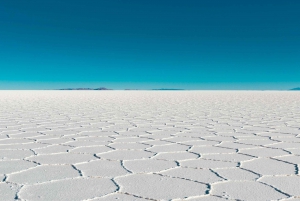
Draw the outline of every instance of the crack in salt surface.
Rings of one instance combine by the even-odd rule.
[[[278,192],[290,198],[298,195],[286,194],[283,190],[259,181],[267,175],[279,176],[280,170],[273,174],[268,174],[267,170],[257,173],[257,169],[252,165],[243,166],[244,162],[252,164],[257,160],[273,160],[287,173],[280,176],[299,175],[299,154],[291,149],[298,149],[300,131],[298,126],[300,122],[300,94],[284,92],[233,92],[212,92],[196,91],[174,92],[129,92],[115,91],[95,93],[86,91],[80,92],[62,92],[58,91],[40,92],[31,92],[27,91],[19,92],[8,91],[0,93],[0,169],[4,168],[1,176],[3,184],[10,184],[20,187],[13,199],[23,200],[17,195],[22,187],[22,195],[27,195],[26,191],[21,184],[9,182],[10,175],[28,171],[45,164],[57,165],[66,163],[58,159],[55,163],[49,159],[57,154],[72,154],[76,160],[70,164],[80,175],[72,178],[101,179],[105,178],[94,175],[85,176],[85,169],[78,169],[77,165],[89,163],[100,160],[108,163],[116,160],[120,164],[107,169],[94,166],[89,166],[94,172],[103,171],[100,175],[105,175],[117,186],[117,190],[100,197],[116,193],[122,194],[119,189],[130,186],[132,181],[126,180],[120,185],[116,182],[115,178],[137,175],[154,174],[160,177],[177,178],[188,181],[197,182],[197,180],[163,175],[161,172],[187,167],[196,170],[208,170],[214,175],[224,181],[232,182],[220,171],[234,169],[246,171],[256,176],[243,177],[243,181],[250,181],[259,183],[272,188],[274,193]],[[136,167],[143,169],[144,173],[136,173],[126,168],[126,161],[130,161],[134,166],[134,160],[149,160],[164,161],[177,164],[171,168],[161,168],[157,171],[152,172],[144,167]],[[184,191],[188,193],[182,199],[210,196],[221,197],[217,195],[212,195],[212,185],[220,182],[205,183],[198,182],[207,186],[207,190],[197,195],[189,195],[193,185],[177,189],[170,189],[160,192],[163,196],[169,191],[174,193]],[[78,158],[86,153],[74,153],[69,150],[89,148],[96,146],[102,146],[112,149],[96,153],[91,153],[92,159]],[[161,200],[146,198],[147,191],[151,190],[139,186],[140,190],[134,189],[128,195],[138,198],[149,200]],[[33,163],[34,167],[24,165],[12,170],[7,166],[19,160]],[[231,154],[215,153],[205,150],[210,147],[222,151],[234,150]],[[229,162],[233,164],[215,163],[215,167],[202,167],[201,162],[208,164],[212,162]],[[130,160],[126,160],[122,154],[123,149],[133,153]],[[61,179],[32,184],[36,186],[57,181],[71,181],[66,179]],[[280,156],[294,156],[288,161],[284,161]],[[233,200],[241,200],[241,198],[229,195]],[[259,153],[260,150],[269,153],[265,155]],[[103,158],[101,153],[110,154]],[[294,172],[291,171],[290,165],[294,166]],[[179,199],[170,197],[164,200]],[[38,157],[44,157],[41,162]]]
[[[72,168],[78,172],[80,176],[83,176],[82,171],[78,169],[75,165],[71,165]]]
[[[292,197],[292,196],[288,194],[273,186],[269,184],[259,181],[258,182],[263,184],[267,186],[269,186],[274,189],[278,192],[282,194],[287,196],[288,197]]]

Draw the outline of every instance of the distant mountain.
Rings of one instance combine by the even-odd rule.
[[[110,90],[112,89],[108,89],[104,87],[99,87],[101,88],[94,88],[96,89],[90,88],[72,88],[58,89],[61,90]]]
[[[58,89],[61,90],[94,90],[91,88],[66,88],[64,89]]]
[[[296,87],[298,88],[289,89],[292,90],[300,90],[300,87]]]
[[[100,88],[93,89],[96,90],[110,90],[112,89],[108,89],[104,87],[100,87]]]
[[[185,90],[183,89],[167,89],[164,88],[160,89],[151,89],[154,90]]]
[[[140,90],[138,89],[123,89],[126,90]]]

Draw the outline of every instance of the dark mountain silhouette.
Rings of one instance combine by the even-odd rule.
[[[300,87],[296,87],[298,88],[289,89],[292,90],[300,90]]]
[[[169,89],[164,88],[160,89],[151,89],[154,90],[185,90],[183,89]]]
[[[70,88],[58,89],[61,90],[112,90],[104,87],[100,87],[98,88],[94,88],[96,89],[90,88]]]
[[[100,88],[93,89],[96,90],[112,90],[104,87],[100,87]]]

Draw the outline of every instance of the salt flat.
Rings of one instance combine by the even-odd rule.
[[[0,181],[1,200],[121,200],[127,201],[158,200],[200,200],[211,201],[234,200],[300,200],[300,178],[299,174],[300,154],[300,92],[256,91],[0,91]]]

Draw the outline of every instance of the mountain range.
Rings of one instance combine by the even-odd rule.
[[[96,89],[90,88],[70,88],[58,89],[61,90],[110,90],[112,89],[108,89],[104,87],[100,87],[98,88],[94,88]]]
[[[292,90],[300,90],[300,87],[296,87],[298,88],[289,89]]]

